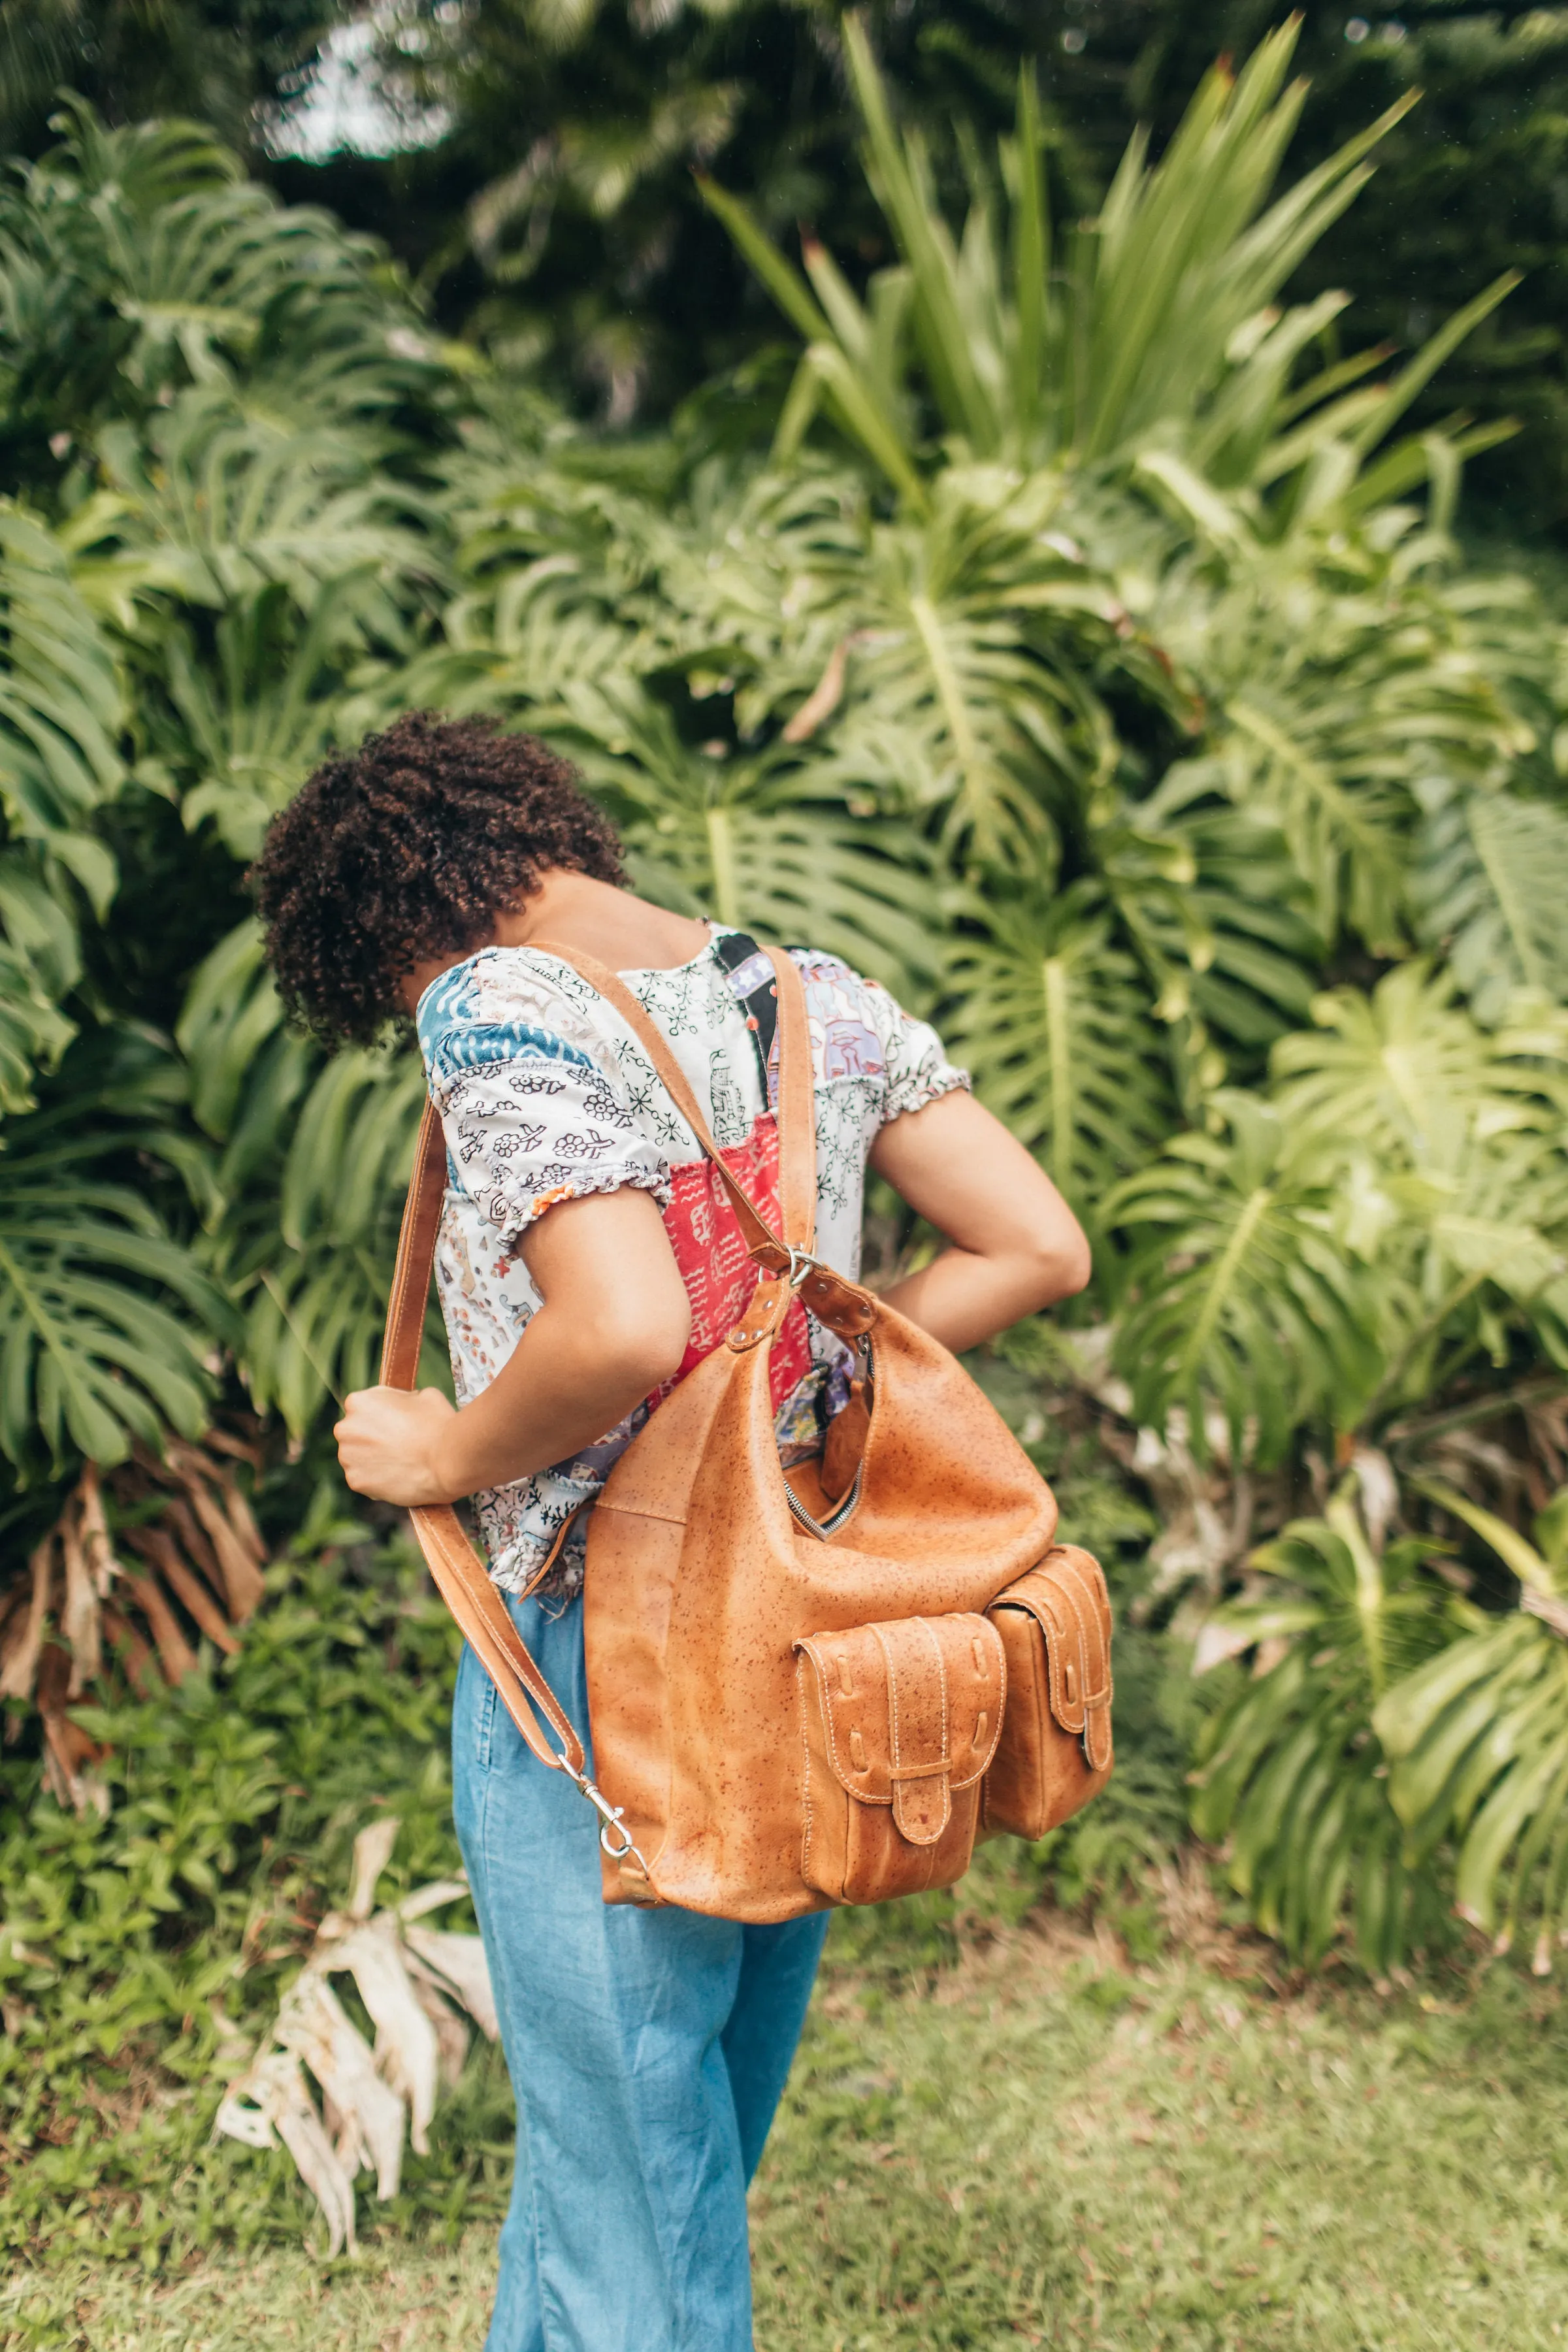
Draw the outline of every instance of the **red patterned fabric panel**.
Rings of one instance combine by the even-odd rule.
[[[715,1170],[705,1157],[673,1171],[671,1203],[663,1211],[663,1221],[690,1301],[692,1318],[689,1342],[677,1375],[649,1400],[657,1403],[720,1343],[741,1318],[755,1286],[758,1273],[747,1254],[732,1207]],[[745,1142],[722,1150],[724,1163],[775,1231],[779,1221],[779,1151],[775,1119],[770,1112],[759,1118]],[[776,1410],[811,1367],[805,1313],[798,1299],[792,1304],[772,1345],[769,1393]]]

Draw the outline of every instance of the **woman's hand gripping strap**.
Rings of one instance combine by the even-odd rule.
[[[518,1633],[503,1601],[449,1507],[412,1509],[409,1517],[435,1583],[530,1749],[544,1766],[565,1771],[601,1816],[600,1843],[613,1859],[634,1858],[647,1868],[616,1809],[586,1773],[584,1744]],[[426,1301],[445,1193],[447,1161],[441,1124],[433,1106],[426,1104],[403,1218],[384,1342],[383,1385],[411,1391],[416,1383]],[[555,1737],[555,1747],[547,1739],[540,1719]]]

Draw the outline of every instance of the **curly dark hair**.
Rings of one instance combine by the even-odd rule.
[[[494,721],[416,711],[319,768],[294,801],[273,820],[250,876],[278,986],[292,1014],[325,1042],[371,1043],[397,1011],[396,983],[417,961],[449,951],[465,952],[482,939],[497,911],[517,908],[546,868],[565,868],[613,883],[622,881],[620,845],[613,828],[582,792],[576,770],[535,737],[500,732]]]

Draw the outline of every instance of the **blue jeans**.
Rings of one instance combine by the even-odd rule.
[[[463,1652],[454,1716],[454,1811],[489,1962],[519,2117],[514,2183],[500,2242],[500,2278],[486,2352],[752,2352],[745,2189],[761,2155],[802,2027],[827,1922],[825,1914],[774,1927],[747,1927],[675,1909],[644,1910],[602,1904],[596,1816],[566,1776],[540,1766],[524,1744],[476,1659]],[[581,1732],[587,1728],[581,1604],[510,1603],[522,1635]]]

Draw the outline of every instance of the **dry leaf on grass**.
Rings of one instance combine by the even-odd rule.
[[[466,2056],[469,2034],[459,2011],[468,2012],[492,2041],[498,2031],[492,1990],[479,1937],[414,1925],[428,1912],[468,1894],[462,1880],[442,1881],[418,1890],[398,1906],[374,1911],[374,1894],[400,1824],[387,1816],[362,1829],[356,1840],[348,1907],[324,1916],[300,1973],[284,1997],[268,2043],[226,2093],[214,2131],[262,2148],[282,2139],[327,2221],[330,2253],[354,2243],[353,2181],[362,2167],[375,2171],[378,2199],[388,2200],[398,2190],[405,2126],[416,2153],[425,2153],[440,2084],[455,2083]],[[329,1980],[349,1974],[376,2030],[374,2048],[364,2040]],[[300,2071],[302,2064],[321,2088],[323,2107],[318,2116]]]

